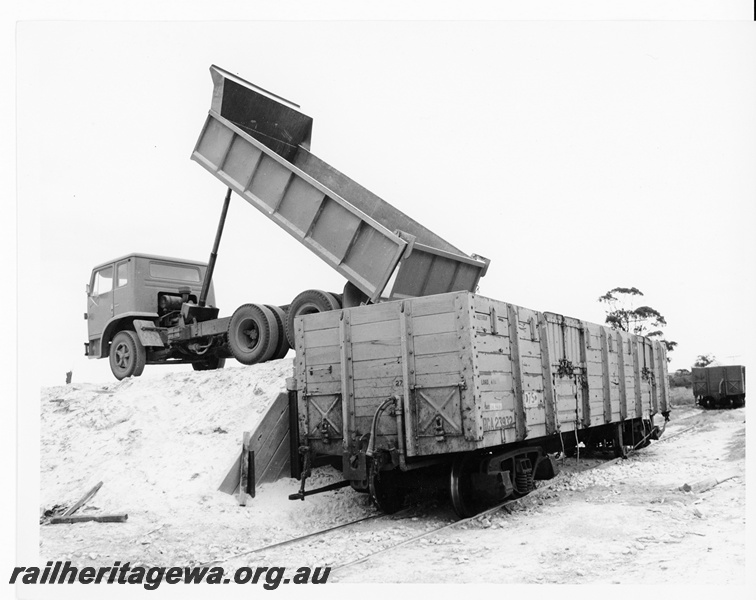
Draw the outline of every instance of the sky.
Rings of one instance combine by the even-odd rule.
[[[547,310],[601,324],[606,313],[597,298],[613,287],[638,287],[645,295],[642,301],[667,317],[666,338],[678,342],[669,368],[689,368],[698,354],[713,353],[723,362],[747,364],[754,358],[747,316],[754,303],[756,164],[754,37],[752,23],[640,22],[267,22],[254,23],[30,22],[18,26],[18,203],[21,265],[38,266],[38,281],[29,280],[28,295],[40,307],[40,338],[54,337],[53,350],[35,364],[41,385],[60,384],[71,369],[75,381],[110,381],[108,361],[84,358],[86,296],[83,290],[94,265],[133,251],[203,260],[209,257],[225,191],[224,185],[189,158],[211,103],[210,65],[215,64],[294,102],[314,120],[312,152],[467,253],[490,257],[491,265],[478,290],[483,295],[541,311]],[[225,316],[246,302],[285,304],[305,288],[341,291],[344,279],[236,194],[232,199],[214,278],[217,304]],[[161,376],[167,367],[147,367],[144,376]]]

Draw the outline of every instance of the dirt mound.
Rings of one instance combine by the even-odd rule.
[[[292,375],[292,358],[248,367],[234,367],[212,372],[187,372],[166,374],[162,379],[129,379],[104,385],[78,384],[43,389],[41,397],[41,503],[43,508],[63,502],[71,503],[101,479],[104,485],[92,503],[105,511],[170,513],[184,506],[212,497],[239,449],[243,431],[252,429],[268,406],[285,387],[285,379]]]

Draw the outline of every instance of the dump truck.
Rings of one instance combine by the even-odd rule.
[[[730,407],[739,407],[745,405],[745,366],[739,365],[726,365],[723,366],[693,367],[691,372],[693,393],[697,404],[705,408]]]
[[[199,262],[161,256],[133,253],[102,263],[94,268],[86,288],[87,298],[87,310],[84,315],[88,330],[88,340],[85,344],[85,354],[91,358],[109,358],[112,372],[119,379],[130,376],[140,376],[148,360],[146,348],[150,347],[149,362],[159,364],[190,362],[196,370],[221,368],[226,359],[210,346],[202,346],[197,341],[172,347],[166,347],[155,333],[158,327],[167,331],[183,329],[190,316],[187,310],[182,311],[183,306],[196,305],[202,294],[202,284],[207,271],[207,264]],[[210,284],[205,296],[211,305],[214,301],[214,292]],[[151,346],[151,341],[160,340],[159,346]]]
[[[137,278],[125,290],[142,305],[139,311],[108,302],[98,294],[96,279],[105,264],[117,270],[119,261],[109,261],[93,271],[88,293],[86,356],[97,359],[108,357],[116,379],[140,375],[145,364],[191,363],[196,369],[220,368],[230,356],[247,365],[283,357],[294,344],[294,321],[301,315],[387,301],[457,291],[475,291],[490,262],[482,256],[466,254],[310,152],[313,119],[300,111],[299,106],[215,66],[210,66],[213,88],[211,106],[191,157],[225,185],[226,192],[209,263],[193,263],[203,278],[188,285],[176,285],[175,281],[150,282]],[[286,306],[248,303],[237,308],[231,316],[220,318],[211,293],[213,271],[232,192],[236,193],[347,279],[342,291],[335,293],[317,289],[303,290]],[[133,254],[133,265],[139,265],[148,255]],[[177,258],[165,264],[183,264]]]

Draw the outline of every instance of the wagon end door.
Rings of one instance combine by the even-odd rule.
[[[342,455],[344,432],[341,354],[339,339],[339,311],[307,315],[306,319],[300,317],[295,321],[296,369],[297,376],[300,441],[305,445],[309,446],[314,454]]]

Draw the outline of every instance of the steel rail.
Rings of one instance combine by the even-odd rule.
[[[220,559],[213,560],[199,565],[201,567],[212,566],[220,564],[236,558],[291,544],[335,531],[358,523],[379,518],[394,517],[398,515],[409,511],[413,507],[410,507],[391,514],[382,513],[371,515],[324,529],[302,535],[264,546],[242,552]]]

